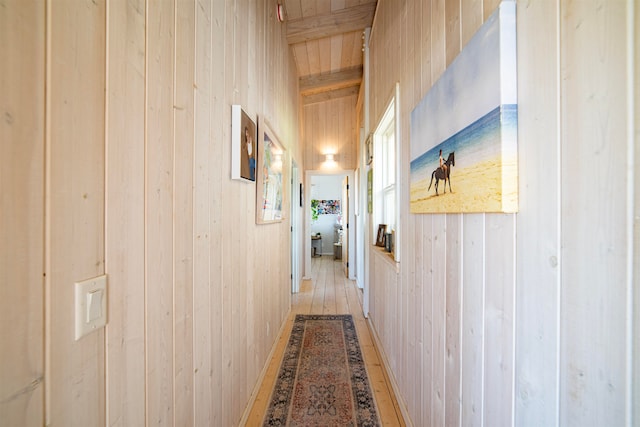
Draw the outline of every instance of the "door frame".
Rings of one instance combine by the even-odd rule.
[[[291,250],[291,293],[298,293],[302,279],[302,267],[301,262],[304,249],[301,238],[302,227],[301,224],[303,224],[302,217],[304,210],[301,205],[301,197],[300,186],[303,185],[300,176],[300,171],[295,160],[291,159],[291,197],[290,210],[291,242],[290,246]]]
[[[355,234],[355,202],[356,192],[353,186],[355,170],[333,169],[335,170],[309,170],[305,171],[304,221],[305,236],[304,241],[304,252],[305,256],[304,271],[304,279],[311,279],[311,195],[311,181],[313,176],[348,176],[350,188],[349,203],[348,228],[348,232],[343,235],[343,239],[347,237],[349,248],[348,254],[349,270],[349,280],[355,280],[354,272],[357,272],[355,254],[357,252]]]

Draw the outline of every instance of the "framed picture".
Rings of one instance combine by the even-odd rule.
[[[341,207],[340,200],[318,200],[317,211],[319,215],[341,215]]]
[[[378,228],[377,236],[376,241],[376,246],[383,247],[385,247],[386,239],[386,224],[380,224]]]
[[[518,211],[518,168],[517,127],[518,119],[516,53],[516,2],[502,2],[499,8],[489,17],[412,112],[410,123],[410,213],[456,213],[495,212],[510,213]]]
[[[285,153],[283,147],[276,138],[275,135],[265,123],[261,120],[259,132],[258,146],[257,183],[257,196],[256,223],[261,224],[283,221],[284,187],[284,176],[283,171],[284,157]]]
[[[367,137],[365,144],[366,152],[366,164],[369,165],[372,163],[373,157],[372,137],[371,134]]]
[[[300,183],[299,186],[299,203],[300,207],[303,207],[304,205],[304,190],[303,183]]]
[[[256,124],[242,109],[240,105],[232,105],[232,145],[231,156],[232,160],[231,171],[231,178],[248,182],[256,182],[256,169],[257,139]]]

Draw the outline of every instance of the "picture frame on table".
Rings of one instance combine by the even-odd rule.
[[[376,246],[383,247],[385,247],[386,239],[386,224],[379,224],[378,229],[376,240]]]

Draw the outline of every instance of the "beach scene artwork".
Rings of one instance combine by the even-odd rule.
[[[410,212],[418,213],[518,212],[517,122],[518,114],[517,103],[515,1],[503,1],[497,11],[488,19],[411,113]],[[445,167],[440,167],[441,157]]]

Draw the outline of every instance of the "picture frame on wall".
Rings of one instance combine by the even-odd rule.
[[[341,200],[318,200],[317,211],[319,215],[341,215]]]
[[[516,2],[504,1],[479,29],[411,113],[410,126],[410,212],[415,214],[430,213],[514,213],[518,211],[518,128]]]
[[[231,156],[232,160],[231,171],[231,178],[248,182],[256,182],[256,177],[257,137],[257,128],[255,123],[243,109],[240,105],[232,105],[232,145]]]
[[[257,168],[257,189],[256,224],[265,224],[279,222],[283,220],[284,204],[285,199],[284,188],[284,161],[285,151],[282,145],[278,140],[273,132],[265,122],[261,120],[259,128]]]
[[[303,183],[299,183],[299,206],[302,207],[304,206],[304,188]]]
[[[379,224],[378,229],[376,240],[376,246],[381,247],[385,247],[386,241],[386,224]]]
[[[366,154],[366,164],[369,165],[372,163],[373,159],[373,155],[372,138],[371,133],[367,138],[365,142]]]

